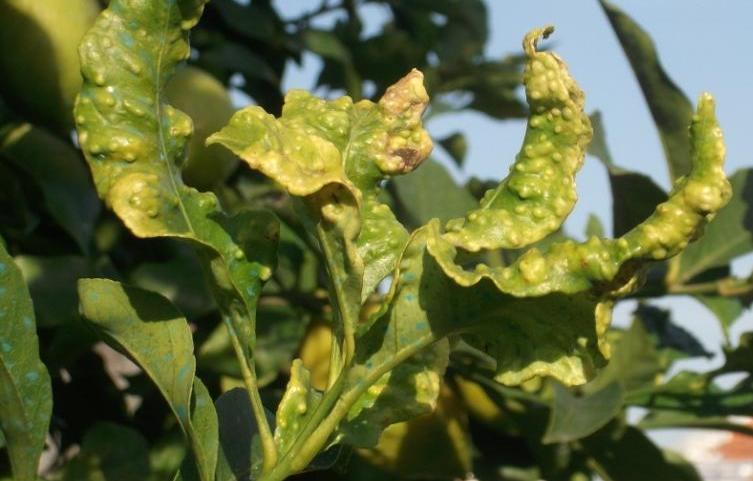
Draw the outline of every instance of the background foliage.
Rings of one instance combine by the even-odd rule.
[[[190,321],[195,349],[195,368],[213,399],[239,385],[241,374],[194,252],[172,239],[136,239],[99,200],[71,129],[71,70],[79,71],[72,51],[99,5],[67,9],[70,34],[53,36],[49,25],[8,1],[0,7],[0,47],[5,51],[0,67],[0,237],[27,284],[33,302],[41,357],[51,377],[54,403],[42,473],[46,479],[163,480],[171,477],[187,453],[179,427],[155,385],[103,343],[80,318],[76,279],[103,276],[162,294]],[[661,450],[646,437],[646,429],[688,426],[718,428],[753,434],[749,427],[728,421],[728,415],[753,415],[751,332],[726,342],[724,366],[710,373],[683,372],[667,377],[675,361],[707,354],[702,345],[651,300],[669,295],[694,295],[716,315],[726,333],[750,301],[751,280],[730,277],[729,262],[753,249],[748,208],[751,192],[748,168],[733,174],[734,197],[701,239],[679,257],[651,269],[644,287],[632,296],[641,299],[630,329],[612,331],[612,362],[590,383],[573,391],[550,381],[510,389],[494,382],[490,361],[462,343],[455,344],[436,413],[388,428],[376,449],[341,453],[322,470],[301,474],[295,479],[452,479],[472,472],[481,480],[587,480],[598,474],[606,480],[663,479],[693,480],[699,477],[678,455]],[[219,129],[230,115],[226,94],[216,84],[241,91],[276,116],[282,107],[281,81],[290,63],[309,51],[324,60],[317,84],[333,94],[345,91],[355,99],[376,97],[413,67],[423,70],[433,100],[428,117],[469,109],[500,119],[520,118],[528,113],[520,95],[522,55],[497,60],[484,56],[490,29],[482,0],[328,2],[299,18],[283,20],[270,1],[213,0],[192,35],[191,63],[197,73],[170,96],[178,106],[206,125],[204,136]],[[283,221],[278,265],[259,304],[256,363],[265,406],[276,406],[290,375],[290,362],[297,354],[312,371],[312,385],[325,384],[331,310],[324,291],[325,271],[284,193],[249,169],[237,168],[233,158],[224,160],[224,169],[206,169],[192,153],[192,172],[183,178],[193,186],[212,189],[229,211],[245,205],[270,209]],[[693,108],[663,70],[648,35],[620,11],[604,2],[603,7],[641,86],[659,132],[673,180],[688,171],[687,127]],[[386,199],[406,226],[416,227],[435,217],[445,220],[466,212],[491,183],[476,179],[459,186],[439,163],[430,160],[413,174],[388,181]],[[667,194],[647,177],[612,162],[600,114],[594,112],[595,140],[590,149],[606,165],[613,196],[613,226],[604,227],[596,218],[589,225],[589,235],[620,235],[643,220]],[[376,35],[364,39],[362,9],[366,3],[380,3],[389,9],[391,18]],[[461,133],[434,141],[462,167],[467,144]],[[317,15],[340,10],[347,14],[328,31],[311,26]],[[722,388],[713,379],[732,372],[745,374],[734,386]],[[632,406],[646,409],[639,423],[627,424],[626,411]],[[508,263],[518,252],[508,251],[486,262]],[[0,472],[9,475],[9,461],[0,457]],[[205,151],[206,163],[222,154]],[[13,24],[26,26],[21,34],[6,26]],[[18,71],[37,73],[18,81]],[[110,333],[126,343],[126,332]]]

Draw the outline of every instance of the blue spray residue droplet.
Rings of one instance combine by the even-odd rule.
[[[183,366],[182,366],[179,371],[177,376],[178,380],[180,380],[186,376],[191,366],[187,364]]]
[[[10,343],[6,341],[2,341],[4,342],[0,343],[0,348],[1,348],[3,352],[7,353],[11,351],[12,349],[12,347]]]
[[[37,372],[31,371],[27,373],[26,374],[25,376],[28,381],[33,382],[39,379],[39,375]]]
[[[411,302],[415,300],[415,296],[412,294],[406,294],[405,296],[405,300],[409,302]]]
[[[0,296],[3,296],[7,291],[8,290],[4,287],[0,287]]]
[[[176,412],[179,418],[184,419],[186,419],[186,411],[185,407],[181,406],[177,406],[176,408]]]
[[[34,324],[32,320],[29,316],[24,316],[22,320],[23,325],[27,328],[32,328]]]
[[[4,263],[0,263],[0,274],[4,273],[6,269],[6,265]]]

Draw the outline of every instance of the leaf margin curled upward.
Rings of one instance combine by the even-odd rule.
[[[553,244],[543,253],[536,248],[530,249],[509,267],[493,268],[481,264],[471,273],[453,262],[457,250],[436,228],[428,241],[428,250],[442,267],[446,274],[462,286],[472,286],[484,278],[490,279],[500,291],[515,296],[539,296],[554,292],[570,294],[596,289],[603,294],[617,293],[626,286],[629,278],[639,270],[636,262],[663,260],[675,255],[701,234],[703,228],[731,198],[731,186],[723,171],[725,149],[720,128],[716,119],[713,98],[708,94],[702,94],[690,127],[693,165],[690,174],[677,182],[667,201],[657,206],[653,215],[618,239],[601,239],[593,237],[587,242],[578,244],[568,241]]]
[[[21,272],[6,251],[2,238],[0,238],[0,321],[0,402],[0,430],[4,437],[14,479],[21,481],[35,481],[38,462],[43,449],[52,411],[52,392],[49,373],[39,357],[39,346],[32,302]]]
[[[486,192],[478,208],[461,218],[447,222],[447,239],[457,246],[473,252],[485,249],[518,248],[542,239],[559,228],[576,203],[575,175],[582,165],[592,133],[590,122],[584,111],[585,96],[568,72],[565,63],[554,53],[536,51],[537,43],[540,37],[547,38],[554,30],[553,25],[532,30],[524,38],[523,45],[527,58],[524,75],[524,82],[530,113],[523,143],[509,174],[497,187]]]
[[[177,64],[189,56],[188,31],[198,20],[207,0],[188,0],[184,2],[129,2],[113,0],[83,39],[79,50],[84,81],[74,109],[79,141],[93,175],[98,193],[137,237],[176,237],[186,239],[199,248],[201,256],[213,278],[212,286],[223,314],[234,322],[234,328],[246,350],[253,347],[254,308],[263,282],[269,277],[274,263],[274,245],[280,232],[274,214],[262,211],[243,211],[231,217],[225,216],[214,193],[198,191],[182,183],[178,169],[185,158],[185,145],[192,131],[192,119],[164,102],[162,90]]]
[[[217,417],[205,387],[195,375],[196,361],[193,352],[193,338],[187,321],[169,300],[153,292],[123,284],[109,279],[83,278],[78,281],[78,289],[81,315],[113,346],[134,360],[155,384],[170,407],[189,441],[199,472],[199,480],[213,481],[217,455]],[[159,348],[166,345],[168,352],[158,353]],[[203,426],[193,425],[198,419]]]
[[[572,241],[554,243],[543,252],[535,247],[529,250],[510,266],[493,268],[479,263],[472,272],[455,263],[457,248],[443,236],[437,221],[427,224],[427,251],[440,266],[443,273],[460,286],[478,289],[482,280],[488,280],[499,293],[523,300],[531,297],[538,299],[551,295],[592,298],[597,345],[603,356],[608,357],[609,348],[604,337],[611,317],[611,309],[614,299],[628,293],[637,286],[641,265],[649,261],[662,260],[677,254],[701,233],[703,227],[728,201],[731,195],[730,184],[723,171],[724,147],[721,132],[714,113],[714,102],[710,95],[703,93],[691,125],[693,168],[688,176],[678,181],[668,200],[658,206],[650,217],[618,239],[601,239],[593,237],[585,243],[577,244]],[[567,384],[579,384],[587,381],[585,376],[577,376],[566,379],[548,372]],[[520,375],[497,377],[502,382],[523,380]]]

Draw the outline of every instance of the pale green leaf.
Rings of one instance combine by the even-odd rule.
[[[43,448],[52,410],[52,392],[49,373],[39,357],[39,348],[32,302],[20,271],[5,250],[2,239],[0,239],[0,429],[3,433],[14,479],[18,481],[36,481],[37,464]]]
[[[696,276],[704,271],[714,267],[724,266],[736,257],[747,253],[753,250],[753,216],[751,212],[750,204],[753,200],[753,183],[752,168],[736,171],[729,179],[732,186],[732,197],[728,205],[719,212],[714,221],[705,229],[703,237],[689,245],[681,257],[677,279],[677,283],[686,283]]]
[[[464,217],[447,222],[447,237],[454,244],[467,250],[476,251],[483,249],[518,248],[540,240],[558,229],[573,208],[577,197],[575,189],[575,175],[582,165],[592,132],[589,120],[584,111],[584,94],[570,76],[562,59],[549,52],[536,52],[538,37],[547,37],[553,30],[553,26],[534,30],[526,36],[524,43],[527,59],[524,75],[524,83],[530,110],[528,125],[522,147],[508,176],[497,187],[486,192],[478,207]]]
[[[354,265],[347,268],[342,264],[340,270],[354,270],[348,281],[354,289],[357,282],[363,282],[359,292],[364,300],[392,269],[401,249],[407,240],[407,234],[388,207],[379,200],[379,183],[387,176],[403,174],[414,170],[431,152],[431,140],[421,125],[420,118],[428,102],[422,74],[415,69],[388,89],[378,103],[367,101],[354,102],[348,96],[327,102],[303,91],[295,90],[287,94],[281,117],[276,119],[257,106],[248,107],[236,113],[226,127],[210,138],[209,142],[220,143],[234,152],[255,169],[270,177],[292,195],[305,197],[314,223],[325,229],[340,231],[352,238],[354,233],[356,252],[363,262],[362,269],[352,254],[351,241],[346,238],[326,240],[334,250],[343,250],[339,257],[350,257]],[[358,207],[357,213],[346,213],[341,210],[353,210],[354,205]],[[351,225],[335,226],[338,220]],[[338,183],[342,188],[324,187]]]
[[[214,413],[207,413],[203,410],[208,402],[205,389],[199,388],[192,404],[192,392],[194,387],[195,365],[192,336],[187,322],[169,301],[157,294],[104,279],[81,279],[78,286],[81,314],[88,321],[112,344],[133,359],[147,374],[164,396],[188,438],[199,469],[201,481],[213,480],[217,456],[216,437],[205,434],[206,423],[210,423]],[[199,427],[193,425],[196,409],[201,419]]]

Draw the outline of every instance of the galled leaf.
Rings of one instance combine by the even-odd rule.
[[[49,374],[39,358],[39,348],[32,302],[20,271],[5,250],[2,239],[0,239],[0,429],[4,435],[14,479],[21,481],[36,481],[37,467],[46,437],[52,410],[52,391]]]
[[[536,52],[536,44],[540,36],[546,37],[555,29],[547,27],[529,32],[523,43],[527,58],[524,76],[524,83],[531,112],[523,144],[509,175],[494,189],[487,191],[481,200],[479,208],[468,213],[464,219],[456,219],[447,223],[447,238],[456,245],[471,251],[483,249],[518,248],[537,241],[558,229],[575,204],[577,196],[575,188],[575,175],[581,166],[585,156],[586,147],[591,137],[591,125],[583,110],[585,100],[583,93],[569,74],[563,61],[551,52]]]
[[[211,193],[201,193],[183,183],[180,176],[180,166],[185,160],[186,143],[192,131],[191,119],[165,102],[163,89],[178,63],[189,56],[188,31],[197,22],[205,0],[191,0],[183,2],[132,2],[113,0],[81,42],[80,54],[84,83],[76,103],[75,114],[79,140],[93,174],[98,193],[137,237],[167,236],[188,239],[198,247],[213,279],[212,286],[220,308],[230,321],[245,351],[253,348],[254,311],[262,281],[270,275],[278,229],[277,222],[271,214],[262,212],[243,212],[228,218],[218,206],[217,198]]]

